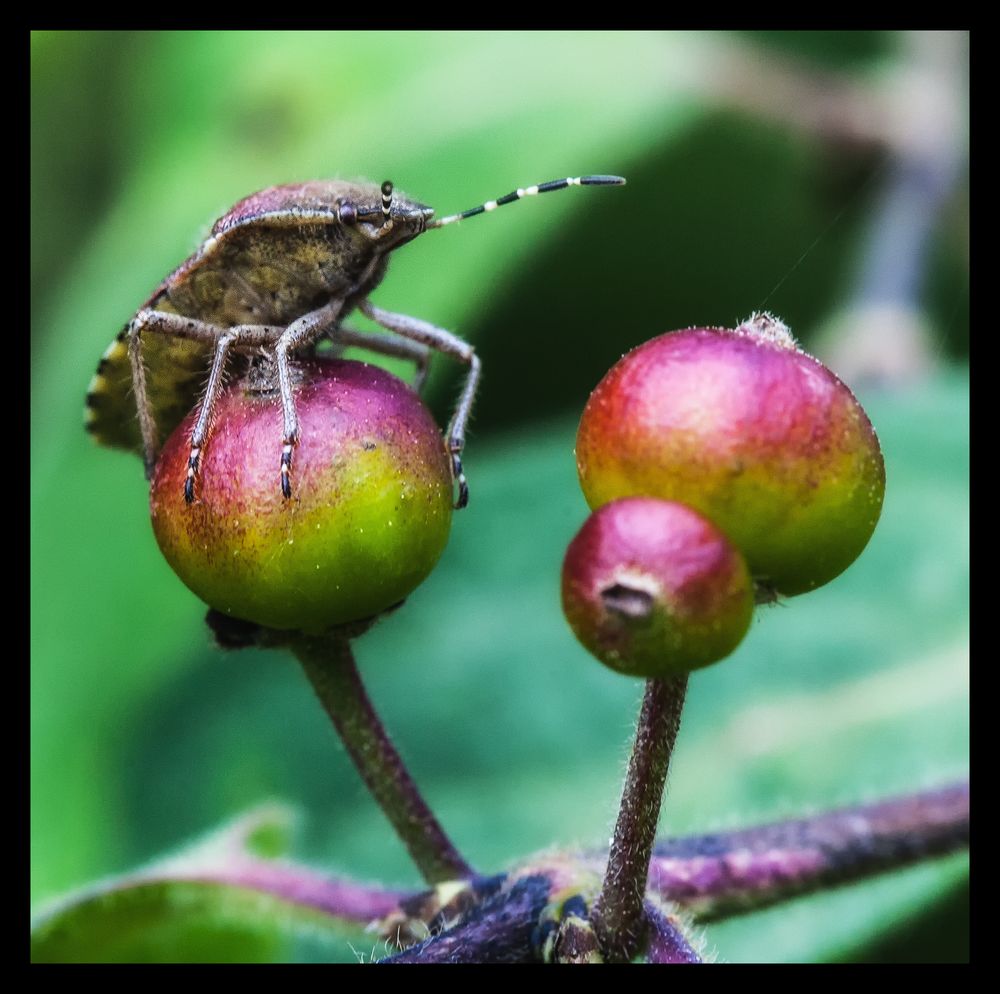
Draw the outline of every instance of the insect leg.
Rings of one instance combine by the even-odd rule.
[[[231,348],[236,345],[263,345],[273,341],[281,329],[266,326],[244,325],[231,328],[217,340],[213,361],[198,417],[191,435],[191,448],[184,488],[185,501],[191,504],[194,500],[194,486],[199,467],[200,458],[210,428],[212,412],[221,388],[226,359]]]
[[[379,354],[411,360],[415,363],[416,371],[412,386],[415,392],[420,393],[428,376],[431,351],[429,346],[416,341],[376,332],[364,332],[340,326],[330,330],[329,337],[335,344],[360,347]]]
[[[455,358],[470,368],[457,406],[447,430],[447,442],[452,461],[453,477],[458,487],[458,495],[455,508],[465,507],[468,501],[468,488],[462,466],[461,455],[465,441],[465,433],[481,372],[481,362],[471,346],[456,336],[427,322],[408,316],[382,310],[366,300],[359,304],[359,309],[369,318],[391,331]]]
[[[291,497],[290,473],[293,449],[298,439],[299,430],[288,356],[289,351],[314,341],[335,322],[344,306],[343,297],[332,300],[322,307],[301,317],[288,326],[278,339],[275,348],[283,416],[283,445],[280,467],[282,495],[287,499]]]
[[[194,501],[194,487],[202,450],[208,433],[213,407],[221,387],[226,358],[231,347],[240,340],[239,328],[235,328],[217,340],[210,374],[197,420],[191,435],[191,450],[189,456],[187,473],[184,485],[184,493],[185,501],[190,504]]]
[[[157,431],[149,400],[145,367],[142,356],[142,333],[145,331],[208,342],[216,342],[227,329],[178,315],[144,308],[138,312],[129,324],[127,329],[128,351],[132,374],[133,387],[142,441],[146,478],[151,480],[157,448]]]

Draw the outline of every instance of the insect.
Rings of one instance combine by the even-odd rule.
[[[389,180],[379,186],[341,181],[315,181],[269,188],[241,200],[218,220],[198,250],[163,280],[104,353],[86,397],[86,427],[99,443],[140,452],[150,478],[161,438],[168,436],[200,399],[184,486],[186,502],[195,501],[199,464],[210,435],[213,406],[222,387],[228,361],[238,357],[280,392],[283,425],[278,481],[285,499],[292,495],[292,459],[299,432],[294,393],[294,358],[311,353],[324,336],[340,347],[354,345],[416,363],[415,387],[422,386],[433,350],[448,355],[467,366],[465,383],[445,434],[457,493],[455,507],[465,507],[469,495],[461,460],[467,426],[480,375],[480,362],[471,346],[453,334],[422,320],[383,310],[368,299],[385,275],[390,253],[430,229],[443,227],[530,196],[576,186],[622,185],[621,177],[597,175],[562,179],[524,188],[460,213],[433,220],[434,209],[397,194]],[[389,332],[364,333],[345,326],[344,319],[356,309]]]

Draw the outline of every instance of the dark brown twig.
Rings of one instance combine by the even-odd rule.
[[[643,906],[650,857],[658,821],[664,784],[685,698],[687,679],[686,675],[662,680],[648,680],[637,725],[635,741],[630,761],[602,888],[592,908],[591,918],[604,956],[611,961],[627,961],[635,955],[643,940],[646,924]]]
[[[318,697],[340,736],[360,775],[391,823],[427,882],[432,884],[473,875],[473,871],[454,846],[421,794],[373,708],[360,679],[347,635],[335,631],[322,636],[293,638],[290,645],[303,667]]]

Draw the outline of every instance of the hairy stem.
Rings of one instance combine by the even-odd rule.
[[[684,837],[661,841],[655,847],[648,878],[650,893],[679,906],[701,923],[796,897],[801,894],[831,888],[964,849],[969,836],[969,787],[963,782],[876,802],[736,831]],[[392,958],[392,962],[537,962],[545,933],[541,917],[552,894],[570,887],[566,860],[548,864],[544,859],[533,861],[530,875],[502,886],[455,925]],[[642,908],[647,932],[646,958],[651,962],[701,962],[685,934],[685,928],[651,895]],[[582,857],[580,868],[593,865],[591,858]],[[402,902],[406,908],[420,896]]]
[[[521,878],[471,912],[458,924],[446,931],[382,961],[386,963],[517,963],[537,961],[539,957],[533,941],[540,917],[550,897],[551,881],[541,874]]]
[[[594,904],[591,917],[604,957],[609,961],[627,961],[635,955],[643,940],[647,925],[643,904],[649,865],[669,763],[678,729],[687,686],[687,675],[661,680],[648,679],[636,731],[636,735],[601,891]]]
[[[743,830],[668,840],[655,846],[649,874],[650,890],[694,913],[699,921],[709,921],[754,910],[807,893],[837,886],[964,848],[969,839],[969,785],[965,782],[868,804],[842,808],[809,817],[772,823]]]
[[[646,956],[648,962],[654,964],[688,964],[701,963],[702,959],[690,943],[680,927],[661,909],[648,900],[645,905],[649,929],[649,935]]]
[[[473,871],[452,843],[422,796],[385,730],[366,693],[357,670],[347,633],[335,631],[324,636],[295,638],[291,645],[324,708],[332,721],[360,775],[391,823],[427,882],[432,884],[473,875]]]
[[[169,882],[188,880],[197,883],[228,885],[268,894],[290,904],[311,908],[343,921],[366,925],[389,914],[410,896],[409,892],[389,889],[333,877],[307,867],[281,862],[244,858],[213,868],[172,869],[159,875],[151,874],[148,879],[153,883],[160,879]]]

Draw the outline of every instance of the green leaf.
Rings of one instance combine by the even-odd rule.
[[[33,920],[32,962],[270,962],[287,956],[295,940],[305,949],[358,935],[376,912],[358,914],[359,888],[347,887],[300,867],[255,858],[263,850],[274,854],[285,849],[290,821],[288,810],[271,807],[258,809],[186,849],[134,873],[97,884],[48,904]],[[383,915],[394,899],[375,891],[369,905]]]
[[[162,881],[141,883],[82,899],[40,923],[32,935],[32,961],[69,963],[248,962],[271,962],[287,950],[287,932],[300,927],[316,928],[318,916],[309,916],[315,920],[301,922],[277,901],[263,894],[219,884],[185,881]]]

